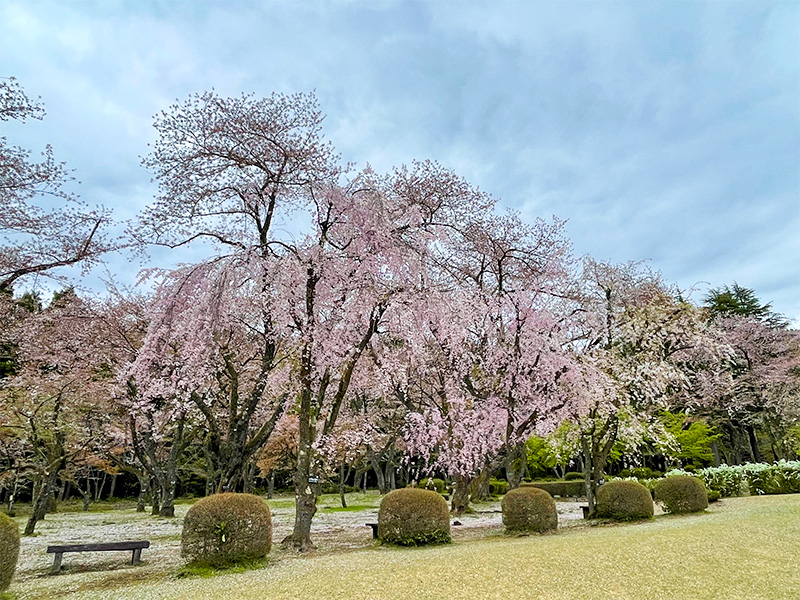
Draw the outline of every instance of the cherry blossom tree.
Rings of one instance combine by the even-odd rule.
[[[731,350],[707,322],[702,311],[682,300],[664,284],[660,276],[637,263],[614,265],[587,258],[584,263],[581,308],[575,326],[575,337],[582,364],[586,411],[577,418],[578,427],[573,430],[584,456],[590,512],[594,511],[595,490],[602,481],[609,454],[616,443],[621,442],[632,452],[646,440],[670,443],[655,415],[658,410],[668,408],[675,403],[700,403],[708,395],[708,385],[726,386],[731,381],[724,375]]]
[[[721,426],[726,438],[727,462],[735,464],[745,460],[762,461],[757,432],[761,431],[769,444],[775,459],[787,457],[785,446],[792,443],[785,437],[800,416],[800,332],[782,327],[782,322],[773,315],[753,316],[738,314],[719,314],[712,323],[720,331],[734,351],[732,362],[733,385],[713,395],[713,400],[707,407],[712,419]]]
[[[41,162],[32,161],[28,150],[8,144],[3,136],[0,140],[0,293],[9,293],[14,285],[27,276],[44,274],[55,277],[58,268],[81,263],[87,268],[117,244],[107,239],[106,230],[110,222],[110,213],[102,208],[91,209],[74,195],[65,191],[62,186],[73,178],[63,164],[56,161],[51,147],[46,145]],[[16,79],[0,80],[0,121],[42,119],[45,111],[40,102],[30,100]]]
[[[151,325],[141,348],[127,375],[132,378],[132,401],[136,407],[157,406],[163,411],[168,404],[175,418],[195,410],[206,423],[203,449],[214,490],[236,489],[242,484],[244,466],[255,457],[270,435],[283,412],[289,396],[286,385],[289,356],[281,349],[283,344],[274,327],[265,328],[265,314],[271,323],[274,305],[271,290],[261,291],[264,277],[273,278],[273,264],[266,265],[257,254],[223,257],[166,274],[153,308]]]
[[[420,410],[410,412],[407,440],[412,451],[427,461],[431,469],[440,470],[457,479],[452,508],[457,514],[467,508],[469,487],[472,480],[505,465],[513,485],[518,485],[520,476],[516,464],[520,463],[525,441],[534,433],[552,431],[571,408],[575,396],[568,393],[574,365],[566,347],[563,298],[568,285],[569,247],[562,234],[562,223],[538,221],[528,227],[514,215],[503,217],[486,217],[465,230],[463,238],[450,257],[444,280],[449,283],[437,294],[429,294],[427,310],[420,312],[414,328],[421,337],[415,344],[424,349],[408,394],[419,397]]]
[[[0,409],[3,424],[19,432],[19,438],[24,440],[24,455],[29,463],[35,485],[32,511],[25,529],[26,534],[33,533],[37,521],[43,518],[62,471],[72,458],[85,451],[92,441],[93,433],[102,429],[102,423],[108,411],[108,380],[106,366],[111,361],[102,346],[97,344],[98,330],[88,306],[74,294],[67,294],[42,312],[29,316],[16,336],[19,347],[19,370],[14,376],[4,379],[0,385]]]
[[[206,92],[170,109],[155,120],[160,139],[145,165],[153,170],[162,190],[156,203],[145,211],[132,234],[141,241],[174,247],[200,239],[211,240],[227,256],[218,256],[202,269],[219,260],[226,277],[202,278],[212,288],[230,281],[250,281],[260,317],[247,322],[252,332],[261,338],[259,369],[251,397],[257,405],[272,404],[276,408],[268,422],[277,422],[285,382],[298,404],[299,444],[295,480],[297,511],[294,531],[286,541],[304,550],[311,548],[310,527],[315,510],[320,464],[314,443],[333,431],[357,366],[396,299],[421,282],[418,256],[428,253],[442,231],[468,221],[465,217],[488,206],[484,195],[473,190],[462,179],[432,163],[419,163],[382,178],[368,171],[343,185],[336,155],[320,133],[322,118],[313,95],[225,98]],[[201,408],[207,402],[210,377],[210,358],[225,355],[207,346],[195,353],[190,341],[201,338],[220,340],[220,335],[201,336],[181,327],[181,299],[174,295],[175,303],[162,322],[170,329],[188,333],[178,344],[194,352],[178,352],[165,371],[160,362],[174,349],[169,336],[153,331],[152,344],[134,369],[137,386],[156,389],[159,381],[192,400]],[[307,211],[311,228],[305,237],[278,236],[275,227],[303,208]],[[193,290],[190,276],[179,288]]]

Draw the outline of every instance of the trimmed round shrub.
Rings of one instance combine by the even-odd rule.
[[[708,502],[711,503],[717,502],[720,498],[721,497],[721,493],[717,490],[708,490],[707,492]]]
[[[618,480],[609,482],[599,487],[597,491],[597,516],[604,518],[609,518],[622,521],[651,518],[655,512],[651,492],[643,485],[634,481]]]
[[[209,496],[198,501],[189,509],[184,520],[181,542],[183,556],[190,561],[217,566],[223,566],[265,557],[271,549],[272,537],[271,514],[269,508],[261,498],[252,494],[230,493],[222,493]]]
[[[19,529],[15,521],[3,513],[0,513],[0,593],[6,590],[10,585],[17,563],[19,553],[20,545]]]
[[[555,501],[549,493],[541,489],[533,487],[521,487],[509,491],[503,499],[502,504],[503,523],[509,531],[530,531],[542,533],[556,530],[558,521]]]
[[[451,542],[450,529],[450,517],[447,503],[438,492],[416,488],[405,488],[392,491],[383,498],[380,506],[378,518],[378,536],[381,542],[406,546],[447,543]]]
[[[567,472],[564,477],[565,482],[566,481],[583,480],[585,477],[583,473],[579,472]]]
[[[666,512],[678,514],[704,511],[708,506],[708,497],[706,489],[701,480],[695,477],[687,476],[672,476],[659,481],[655,488],[655,495],[656,501],[660,502]]]

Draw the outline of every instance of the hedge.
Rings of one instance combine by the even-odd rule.
[[[519,487],[532,487],[544,490],[552,496],[569,497],[579,497],[585,495],[585,483],[581,480],[574,480],[570,481],[536,482],[524,483]]]

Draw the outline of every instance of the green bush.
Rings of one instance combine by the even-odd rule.
[[[508,481],[491,478],[489,482],[489,491],[490,495],[495,496],[500,496],[506,494],[508,491]]]
[[[326,482],[321,484],[320,485],[320,494],[339,494],[340,488],[338,482]],[[355,486],[345,485],[344,488],[345,493],[356,493],[361,491],[361,488]],[[293,488],[291,488],[287,491],[294,492]]]
[[[578,472],[567,472],[564,477],[564,480],[567,481],[584,480],[585,476],[584,477],[584,473]]]
[[[708,497],[706,489],[703,483],[699,478],[687,476],[674,476],[660,480],[655,488],[655,499],[663,505],[664,511],[677,514],[699,512],[705,510],[708,506]]]
[[[509,531],[532,531],[542,533],[556,530],[558,522],[555,500],[546,491],[535,487],[519,487],[508,492],[503,499],[502,504],[503,523]]]
[[[721,496],[720,492],[716,490],[711,490],[707,491],[708,502],[713,503],[719,500]]]
[[[451,542],[450,529],[450,517],[447,503],[438,492],[416,488],[405,488],[392,491],[384,497],[379,508],[378,523],[378,536],[381,542],[407,546],[413,546],[429,544],[447,543]]]
[[[272,538],[272,528],[270,509],[260,497],[251,494],[223,493],[209,496],[198,501],[189,509],[184,520],[181,542],[183,555],[190,561],[219,567],[264,557],[270,552]]]
[[[20,545],[19,529],[15,521],[3,513],[0,513],[0,593],[6,590],[10,585],[17,563],[19,553]]]
[[[584,481],[574,481],[537,481],[529,483],[525,483],[520,487],[533,487],[541,489],[547,492],[552,496],[569,497],[576,497],[585,495],[585,485]]]
[[[619,474],[619,478],[627,478],[631,477],[639,480],[659,478],[664,474],[662,472],[656,471],[648,467],[636,467],[631,469],[623,469]]]
[[[424,478],[419,481],[418,488],[435,491],[441,494],[446,493],[447,489],[446,481],[438,478]]]
[[[606,483],[597,489],[597,516],[607,518],[624,521],[651,518],[654,513],[653,501],[650,491],[643,485],[634,481],[617,480]]]

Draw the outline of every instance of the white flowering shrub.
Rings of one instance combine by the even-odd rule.
[[[666,477],[681,475],[692,475],[702,478],[708,490],[717,490],[724,497],[738,496],[748,494],[775,494],[800,493],[800,461],[781,460],[774,464],[762,463],[749,463],[742,465],[721,465],[717,467],[710,467],[691,473],[678,469],[667,472]]]

